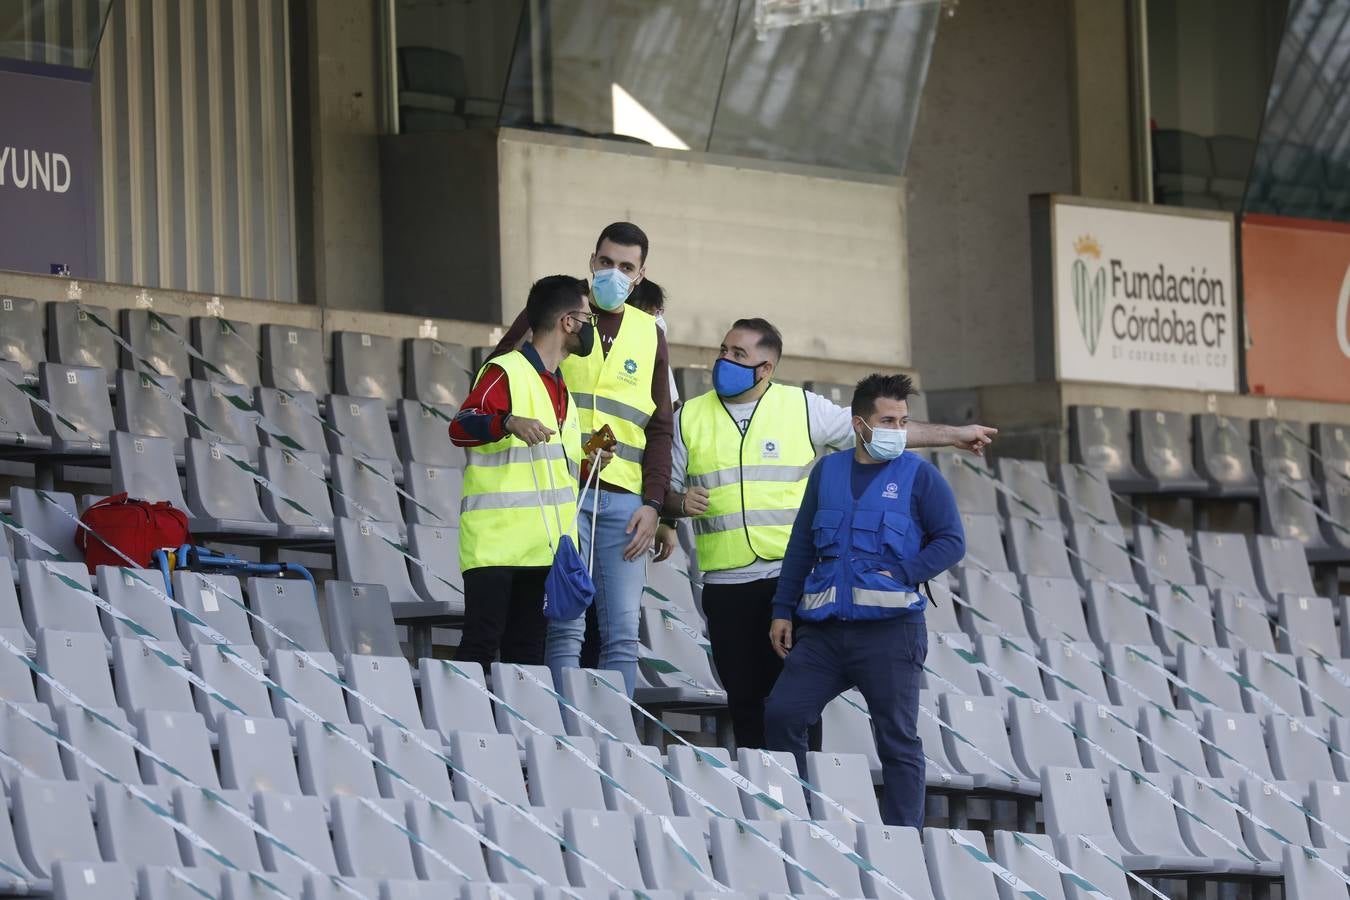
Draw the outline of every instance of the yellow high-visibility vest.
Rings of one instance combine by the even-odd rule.
[[[583,443],[604,424],[609,424],[618,442],[614,450],[614,457],[599,476],[600,481],[638,494],[642,492],[642,464],[646,441],[645,428],[656,408],[651,389],[653,368],[656,362],[658,329],[652,316],[632,306],[625,306],[619,330],[607,355],[602,352],[598,338],[593,351],[586,357],[569,356],[562,364],[562,370],[577,407]]]
[[[749,565],[757,559],[782,560],[816,452],[811,440],[805,390],[772,383],[758,401],[744,435],[716,392],[708,392],[687,402],[680,411],[680,434],[687,450],[686,487],[702,486],[710,491],[708,512],[692,520],[699,564],[704,571],[720,571]]]
[[[575,402],[569,398],[566,419],[559,424],[549,392],[532,363],[517,350],[491,360],[507,374],[512,416],[535,419],[556,430],[547,442],[530,447],[510,433],[497,442],[467,448],[461,507],[459,548],[461,571],[488,566],[550,566],[562,533],[577,539],[575,526],[577,478],[574,466],[583,457]],[[478,376],[491,371],[489,365]]]

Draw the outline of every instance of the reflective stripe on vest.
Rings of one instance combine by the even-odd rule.
[[[493,365],[506,372],[513,416],[537,419],[557,431],[547,442],[531,448],[511,434],[493,443],[467,448],[459,538],[461,571],[490,566],[547,566],[552,564],[554,550],[563,532],[575,538],[576,484],[572,462],[581,458],[580,430],[574,401],[569,400],[566,418],[559,424],[549,392],[532,363],[517,350],[496,358],[478,376],[489,376]]]
[[[645,429],[656,407],[651,390],[658,345],[655,318],[635,307],[625,305],[619,329],[607,354],[603,352],[597,337],[597,347],[586,357],[569,356],[561,366],[568,386],[574,390],[573,397],[582,433],[588,435],[607,423],[618,441],[614,457],[598,477],[602,482],[637,493],[642,491],[642,459],[646,444]]]
[[[680,434],[687,451],[686,485],[705,487],[709,492],[709,511],[692,522],[700,566],[705,572],[741,568],[759,559],[778,560],[783,557],[815,455],[811,438],[805,391],[792,386],[771,384],[756,404],[744,435],[720,398],[712,391],[691,399],[680,411]]]

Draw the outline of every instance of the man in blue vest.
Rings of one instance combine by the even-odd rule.
[[[926,770],[917,725],[921,671],[928,651],[922,584],[959,562],[965,554],[964,534],[954,494],[935,466],[905,450],[909,417],[906,398],[915,392],[909,376],[872,374],[857,384],[851,406],[856,447],[828,455],[813,469],[789,540],[775,596],[769,640],[785,665],[765,705],[765,747],[793,752],[804,775],[808,731],[834,697],[854,686],[862,692],[871,714],[883,769],[882,817],[887,825],[923,827]],[[800,624],[794,635],[793,614]]]

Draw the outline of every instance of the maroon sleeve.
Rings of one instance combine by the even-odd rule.
[[[670,391],[668,348],[664,334],[658,330],[657,337],[658,343],[655,363],[653,370],[651,391],[656,407],[645,429],[646,441],[642,468],[643,472],[643,500],[663,504],[669,487],[671,470],[671,452],[673,437],[673,415]]]
[[[523,308],[514,321],[503,336],[488,358],[491,359],[516,349],[530,331],[526,312]]]
[[[486,367],[466,398],[449,426],[449,436],[454,445],[464,447],[479,446],[499,440],[505,435],[504,420],[511,408],[509,383],[506,372],[498,366],[492,365]]]

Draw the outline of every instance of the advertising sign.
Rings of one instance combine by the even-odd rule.
[[[1242,222],[1242,259],[1246,324],[1246,382],[1252,393],[1350,404],[1350,225],[1249,214]]]
[[[1049,206],[1035,223],[1041,243],[1036,252],[1049,258],[1037,260],[1040,314],[1053,333],[1055,374],[1058,379],[1229,392],[1237,390],[1237,302],[1234,273],[1233,223],[1230,215],[1156,211],[1135,206],[1097,204],[1072,198],[1048,197],[1041,202]]]
[[[93,271],[94,228],[93,223],[93,160],[96,151],[90,73],[84,70],[0,60],[0,268],[41,273],[59,272],[86,277],[98,274]]]

